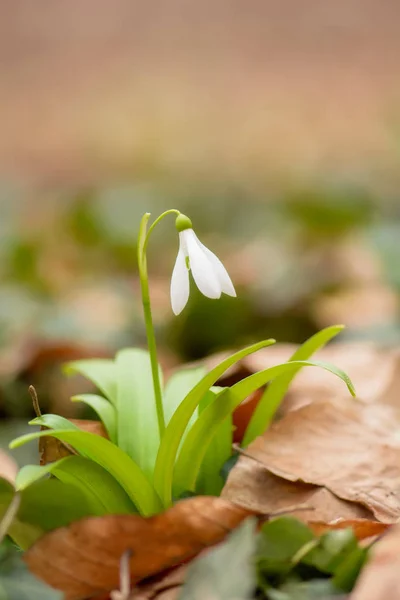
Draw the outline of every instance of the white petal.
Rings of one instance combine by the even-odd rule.
[[[189,258],[191,271],[195,282],[201,293],[207,297],[214,299],[220,298],[222,290],[217,276],[214,270],[213,265],[199,244],[193,230],[191,229],[185,229],[182,233],[184,237]]]
[[[185,255],[182,246],[180,246],[179,250],[172,274],[170,292],[172,309],[175,315],[180,314],[186,305],[189,297],[189,275],[186,263]]]
[[[221,286],[221,290],[228,295],[236,297],[236,293],[235,289],[226,269],[218,257],[205,246],[200,242],[195,233],[194,235],[198,243],[212,264]]]

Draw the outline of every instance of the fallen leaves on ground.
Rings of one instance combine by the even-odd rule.
[[[365,519],[355,519],[351,520],[343,519],[339,519],[331,523],[312,521],[307,524],[313,532],[319,536],[329,531],[341,529],[351,528],[358,541],[368,540],[382,534],[391,526],[387,524],[376,521]]]
[[[130,568],[132,584],[190,559],[206,548],[219,542],[253,512],[220,498],[198,497],[181,501],[162,514],[149,518],[143,518],[135,515],[108,516],[85,519],[74,523],[68,527],[58,529],[42,537],[24,556],[31,571],[50,585],[64,592],[68,600],[76,600],[119,588],[120,558],[127,549],[131,550]]]
[[[394,600],[400,597],[400,579],[399,575],[400,567],[400,525],[397,525],[380,540],[374,546],[371,550],[371,556],[369,561],[362,572],[351,596],[351,600]]]
[[[353,400],[338,402],[321,402],[308,405],[289,413],[250,445],[231,472],[223,492],[223,496],[243,506],[267,513],[286,506],[304,502],[314,508],[314,514],[298,515],[307,520],[318,520],[329,521],[339,518],[367,518],[389,523],[395,522],[400,516],[400,439],[398,435],[398,422],[391,407],[367,406]]]
[[[346,519],[373,518],[372,513],[359,504],[342,500],[326,488],[297,482],[292,482],[269,473],[265,466],[246,457],[242,457],[232,471],[222,493],[222,497],[229,499],[240,505],[262,513],[271,511],[288,509],[294,505],[304,505],[310,508],[295,514],[300,519],[306,521],[316,521],[329,522],[340,517]]]

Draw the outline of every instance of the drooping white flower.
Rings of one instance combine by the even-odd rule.
[[[191,222],[185,215],[179,215],[176,220],[176,226],[179,232],[179,249],[171,280],[171,302],[173,312],[177,315],[181,313],[188,301],[190,288],[189,275],[189,269],[192,273],[193,278],[200,292],[208,298],[217,299],[224,293],[234,297],[236,293],[231,280],[224,266],[217,256],[201,243],[193,230]]]

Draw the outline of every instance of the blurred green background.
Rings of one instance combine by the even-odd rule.
[[[265,337],[299,343],[323,326],[343,321],[349,327],[341,339],[359,339],[393,345],[399,343],[400,246],[399,159],[399,97],[400,7],[394,1],[354,0],[331,3],[262,0],[149,3],[114,0],[44,2],[40,12],[30,0],[0,1],[0,414],[7,427],[5,440],[32,412],[26,386],[36,384],[43,408],[74,415],[68,400],[80,382],[66,380],[61,373],[62,362],[83,356],[108,356],[124,345],[145,345],[136,266],[136,238],[141,215],[148,210],[155,216],[171,207],[190,215],[199,236],[225,262],[238,291],[238,299],[206,300],[193,287],[189,305],[177,319],[169,305],[169,282],[178,246],[172,220],[163,222],[153,236],[149,251],[152,298],[161,358],[166,368]]]

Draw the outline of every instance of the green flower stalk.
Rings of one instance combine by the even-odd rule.
[[[151,308],[148,277],[146,252],[150,234],[158,223],[166,216],[172,214],[177,214],[175,225],[179,235],[179,249],[172,275],[170,292],[172,309],[175,315],[180,314],[186,305],[189,298],[190,287],[189,278],[189,271],[191,271],[195,282],[202,294],[211,299],[217,299],[224,293],[236,297],[236,292],[227,271],[216,255],[200,242],[193,229],[191,220],[174,208],[161,214],[147,230],[150,213],[144,215],[141,222],[138,241],[138,264],[145,324],[153,379],[159,430],[161,439],[165,429],[165,419],[162,398],[162,390],[158,366],[156,343]]]

